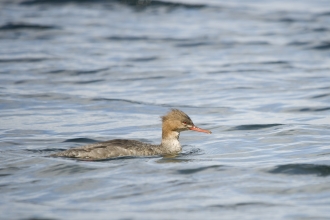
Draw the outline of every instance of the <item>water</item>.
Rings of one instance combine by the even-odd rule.
[[[238,219],[330,219],[330,192],[330,9],[328,0],[306,1],[217,1],[213,0],[139,1],[18,0],[0,2],[0,137],[1,157],[0,161],[1,219]],[[52,153],[89,143],[117,138],[135,139],[152,143],[160,143],[160,117],[171,108],[179,108],[191,117],[197,126],[212,130],[213,135],[185,131],[180,137],[184,152],[175,158],[150,157],[140,158],[125,158],[93,162],[46,157]]]

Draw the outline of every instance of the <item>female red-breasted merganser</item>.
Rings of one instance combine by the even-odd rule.
[[[127,156],[138,156],[169,155],[175,155],[181,152],[182,148],[179,142],[179,135],[181,131],[190,130],[211,134],[211,131],[196,127],[188,115],[177,109],[173,109],[166,115],[161,117],[162,119],[162,140],[160,145],[154,145],[133,140],[118,139],[87,145],[80,147],[71,149],[50,155],[57,157],[67,157],[88,160],[97,160],[104,159]]]

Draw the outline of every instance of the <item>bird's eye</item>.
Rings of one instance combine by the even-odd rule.
[[[188,123],[185,122],[181,122],[185,125]]]

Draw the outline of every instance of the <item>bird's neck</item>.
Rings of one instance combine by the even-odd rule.
[[[166,125],[166,123],[163,123],[162,132],[162,139],[161,146],[167,150],[170,154],[173,154],[180,153],[182,149],[180,144],[179,141],[179,137],[180,133],[177,131],[173,131],[170,126]]]

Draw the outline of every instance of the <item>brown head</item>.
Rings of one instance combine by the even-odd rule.
[[[211,131],[202,129],[195,126],[194,124],[188,115],[181,111],[177,109],[172,109],[171,111],[166,114],[167,115],[160,117],[162,118],[163,126],[163,136],[165,131],[169,132],[174,131],[179,132],[187,130],[191,130],[211,134]]]

